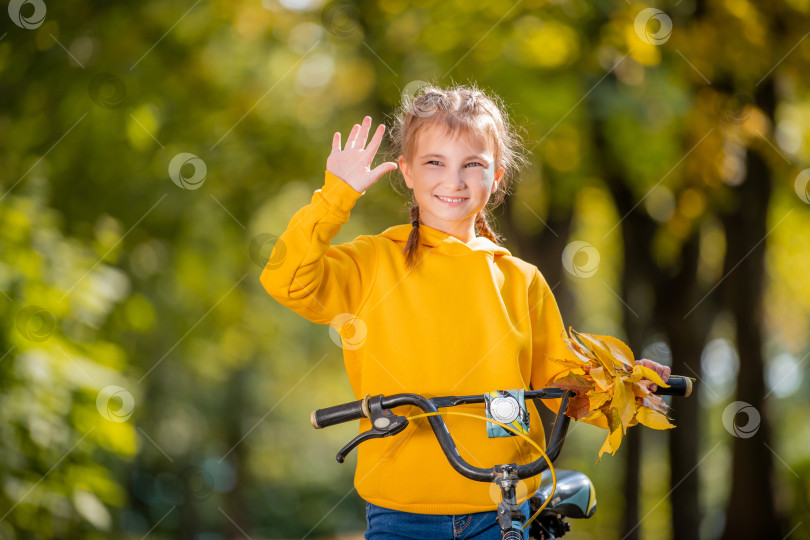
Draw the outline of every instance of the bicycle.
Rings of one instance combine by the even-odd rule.
[[[359,434],[338,452],[336,459],[342,464],[351,450],[366,440],[396,435],[407,427],[410,418],[393,414],[389,409],[405,405],[418,406],[426,414],[414,416],[410,419],[426,416],[433,432],[451,466],[459,473],[473,481],[494,482],[500,487],[501,501],[498,505],[496,519],[502,531],[502,540],[523,540],[523,529],[530,523],[529,537],[539,540],[561,538],[571,528],[566,519],[590,518],[596,511],[595,491],[591,480],[581,472],[569,470],[554,471],[551,465],[560,454],[571,419],[565,414],[572,391],[553,388],[525,391],[524,398],[533,400],[562,398],[552,427],[546,450],[536,461],[522,465],[513,463],[494,466],[488,469],[472,466],[460,456],[441,414],[456,414],[479,417],[462,413],[440,413],[438,409],[460,405],[485,403],[485,395],[433,397],[429,399],[417,394],[404,393],[387,396],[378,395],[339,405],[312,411],[310,421],[318,429],[362,418],[370,418],[372,426],[370,430]],[[516,501],[516,487],[519,480],[533,477],[542,473],[540,486],[530,500],[531,517],[527,522]],[[655,393],[659,395],[690,396],[692,388],[691,378],[670,375],[667,388],[659,387]],[[486,418],[491,422],[510,428],[494,420]]]

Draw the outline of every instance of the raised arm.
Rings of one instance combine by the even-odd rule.
[[[382,139],[384,126],[380,124],[367,149],[365,146],[372,118],[366,117],[361,126],[356,124],[350,134],[344,150],[340,149],[340,132],[334,134],[331,154],[327,161],[324,186],[314,192],[311,203],[296,212],[279,238],[259,279],[268,294],[293,311],[318,324],[328,324],[340,313],[352,313],[367,292],[374,275],[376,254],[370,236],[361,236],[349,243],[332,246],[331,241],[349,217],[350,212],[359,197],[384,174],[397,167],[395,163],[386,162],[371,170],[370,166]]]

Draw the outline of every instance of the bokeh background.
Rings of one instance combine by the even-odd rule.
[[[351,400],[337,333],[300,318],[268,297],[258,280],[271,248],[291,217],[321,185],[333,132],[346,133],[367,114],[389,126],[392,110],[427,81],[443,84],[472,82],[500,96],[524,138],[530,163],[509,200],[493,212],[508,249],[539,267],[554,289],[566,323],[581,331],[614,335],[629,342],[636,354],[671,364],[674,372],[696,378],[696,396],[672,401],[676,429],[665,433],[634,427],[616,455],[594,464],[604,431],[576,424],[557,466],[580,469],[595,481],[599,508],[593,519],[574,522],[570,538],[810,538],[810,405],[807,392],[810,295],[810,1],[682,0],[652,4],[619,0],[370,1],[324,3],[318,0],[147,0],[140,2],[12,0],[0,15],[0,537],[4,539],[189,539],[362,537],[365,507],[352,488],[353,458],[339,466],[333,455],[357,430],[352,424],[315,432],[308,421],[310,410]],[[393,190],[394,172],[361,197],[335,244],[407,221],[406,201]]]

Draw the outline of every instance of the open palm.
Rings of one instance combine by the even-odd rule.
[[[336,132],[333,137],[332,150],[327,160],[327,171],[337,176],[361,193],[376,182],[386,173],[397,168],[397,164],[392,162],[385,162],[371,170],[371,164],[381,143],[385,128],[384,124],[379,125],[367,147],[366,143],[371,125],[371,116],[366,116],[361,124],[355,124],[346,141],[345,148],[341,151],[341,132]]]

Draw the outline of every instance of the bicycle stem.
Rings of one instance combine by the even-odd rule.
[[[501,492],[501,501],[498,506],[496,519],[504,535],[509,531],[519,531],[522,539],[522,528],[527,516],[520,511],[516,498],[516,486],[519,480],[516,473],[516,467],[513,465],[503,465],[496,467],[499,469],[495,482],[499,485]]]

